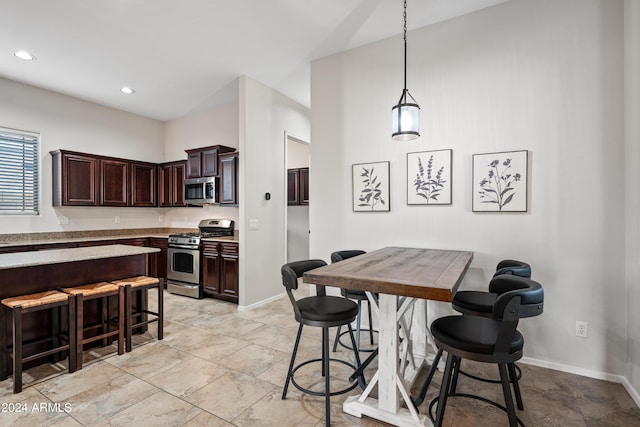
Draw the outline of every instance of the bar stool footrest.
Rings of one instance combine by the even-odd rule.
[[[316,358],[301,363],[294,367],[291,377],[290,381],[296,388],[304,393],[316,396],[325,396],[325,391],[320,392],[311,390],[303,387],[298,384],[295,379],[295,372],[302,367],[312,363],[322,363],[322,358]],[[343,394],[348,392],[352,390],[358,386],[358,382],[354,380],[353,383],[346,387],[346,388],[335,391],[329,393],[330,396],[334,396]],[[343,364],[355,370],[356,366],[346,361],[340,359],[330,358],[329,361]]]

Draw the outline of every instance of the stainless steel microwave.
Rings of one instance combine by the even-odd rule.
[[[186,179],[184,182],[184,193],[185,203],[193,205],[217,204],[219,200],[217,189],[218,187],[218,182],[216,177],[203,177],[201,178],[196,178]]]

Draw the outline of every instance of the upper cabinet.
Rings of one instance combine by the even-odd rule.
[[[157,192],[157,164],[141,162],[62,150],[58,150],[50,153],[53,159],[53,206],[136,206],[153,207],[157,206],[156,196]]]
[[[59,150],[51,153],[53,160],[53,206],[97,206],[99,203],[99,173],[100,167],[99,160],[94,156]]]
[[[187,161],[178,161],[160,164],[158,168],[158,203],[160,207],[168,207],[185,206],[184,197],[184,185],[185,173],[187,166]]]
[[[157,165],[152,163],[140,162],[133,161],[130,165],[131,167],[131,205],[139,207],[153,207],[157,206],[156,196],[157,190],[157,180],[156,176],[157,172]]]
[[[289,206],[302,205],[309,205],[309,168],[287,169],[287,198]]]
[[[100,170],[100,205],[105,206],[127,206],[129,202],[129,162],[115,159],[100,159]]]
[[[219,201],[220,205],[238,205],[238,170],[239,152],[234,152],[232,153],[219,154],[219,172],[220,176],[219,185]]]
[[[200,148],[187,150],[186,151],[188,155],[187,166],[187,178],[193,178],[218,176],[218,157],[223,153],[233,152],[237,149],[220,145],[218,145]]]

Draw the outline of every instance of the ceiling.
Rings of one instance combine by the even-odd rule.
[[[0,0],[2,23],[0,27],[0,76],[159,120],[169,120],[237,99],[237,77],[246,75],[271,87],[304,105],[309,106],[310,92],[310,61],[402,33],[403,19],[403,0],[46,0]],[[503,0],[408,0],[408,31],[507,1]],[[24,49],[37,57],[35,61],[23,61],[12,54]],[[137,92],[127,96],[118,89],[128,85]]]

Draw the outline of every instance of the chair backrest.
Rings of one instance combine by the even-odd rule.
[[[510,274],[521,277],[531,278],[531,268],[529,264],[521,261],[513,260],[506,259],[501,261],[497,264],[496,271],[494,274],[494,277],[499,275],[506,274]]]
[[[493,307],[493,317],[500,319],[504,314],[505,308],[514,296],[518,296],[520,299],[518,311],[518,317],[523,318],[536,316],[542,314],[544,301],[544,290],[540,284],[530,279],[508,274],[505,274],[494,277],[489,285],[490,291],[499,294]]]
[[[341,251],[337,251],[332,253],[331,256],[331,262],[334,263],[356,256],[361,255],[366,253],[365,251],[359,250],[343,250]]]
[[[281,267],[281,272],[283,284],[286,288],[287,294],[293,306],[296,320],[300,322],[302,321],[301,313],[294,297],[292,291],[298,289],[298,278],[303,276],[304,272],[327,265],[325,261],[318,259],[312,259],[310,260],[302,260],[289,263],[286,264]],[[317,286],[317,295],[327,295],[324,286]]]

